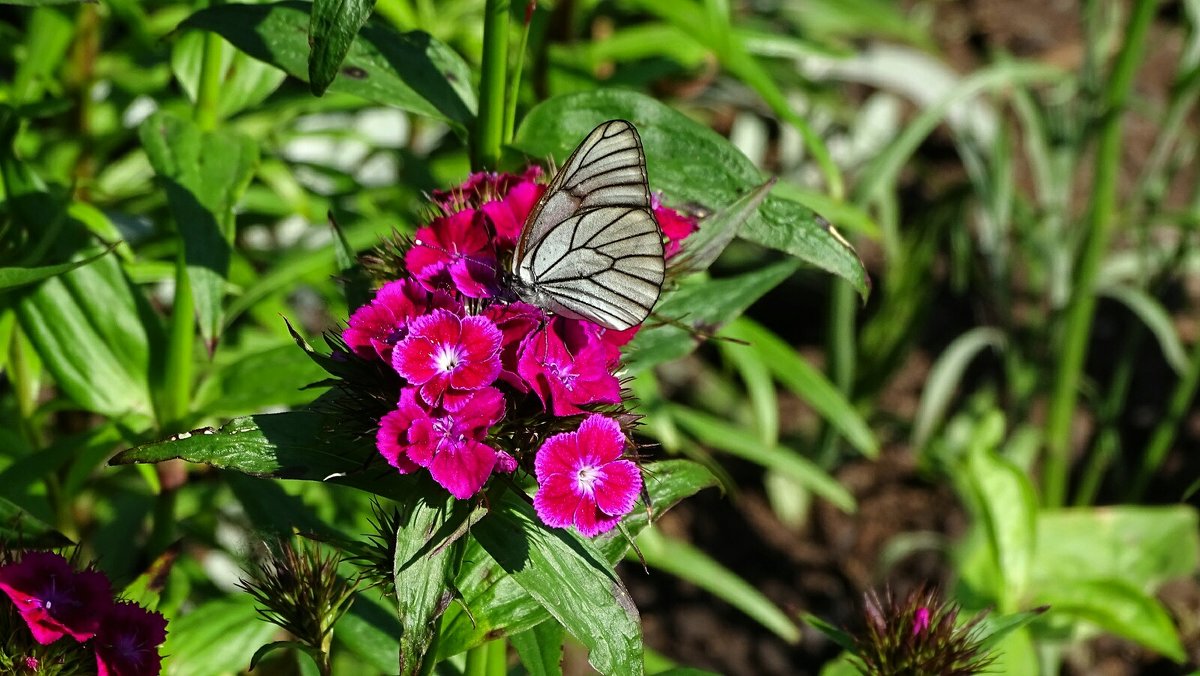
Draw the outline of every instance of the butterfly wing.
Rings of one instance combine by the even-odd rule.
[[[512,272],[533,303],[560,315],[586,319],[614,329],[626,329],[644,321],[660,292],[665,270],[661,232],[651,210],[644,154],[639,136],[630,122],[613,119],[596,127],[570,156],[530,215],[514,253]]]
[[[651,211],[647,208],[611,206],[590,209],[574,215],[550,228],[543,237],[532,245],[522,265],[529,276],[537,305],[563,316],[585,319],[616,330],[623,330],[644,322],[658,298],[664,278],[664,250],[660,230]]]
[[[519,261],[532,242],[540,241],[548,230],[580,211],[603,206],[651,207],[643,151],[640,138],[632,124],[623,120],[611,120],[596,127],[579,145],[556,175],[544,194],[530,214],[515,251],[515,260]]]

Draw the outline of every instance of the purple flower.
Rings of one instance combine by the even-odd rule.
[[[516,469],[516,459],[483,443],[490,428],[504,416],[505,402],[500,391],[492,387],[486,387],[454,399],[455,407],[451,409],[441,406],[429,408],[424,407],[414,388],[406,388],[402,391],[398,409],[384,416],[377,439],[379,451],[402,473],[408,473],[419,467],[427,468],[434,479],[458,499],[465,499],[477,493],[495,469],[508,473]]]
[[[98,676],[152,676],[161,672],[161,660],[158,648],[166,639],[167,621],[161,614],[149,611],[133,603],[123,602],[113,604],[105,615],[100,629],[93,642],[95,653]]]
[[[427,227],[418,230],[415,238],[416,244],[405,254],[406,269],[428,289],[455,289],[464,296],[472,298],[490,297],[495,287],[497,265],[496,258],[483,218],[483,213],[474,209],[465,209],[450,215],[437,218]]]
[[[600,415],[592,415],[585,419],[576,432],[557,434],[547,439],[536,454],[535,471],[539,487],[534,499],[534,506],[540,518],[548,525],[555,527],[574,526],[583,536],[590,537],[612,530],[623,516],[632,510],[642,486],[640,471],[633,461],[620,459],[627,441],[617,421]]]
[[[542,324],[545,316],[544,312],[536,307],[522,302],[490,305],[483,314],[493,321],[502,333],[500,359],[502,367],[499,379],[521,393],[529,392],[529,387],[521,378],[518,372],[518,364],[522,346],[525,339]]]
[[[522,346],[517,372],[540,398],[544,406],[556,416],[574,415],[583,412],[580,405],[600,403],[618,404],[621,400],[619,380],[609,372],[612,353],[607,345],[593,335],[579,334],[578,347],[573,353],[557,328],[567,332],[571,324],[580,323],[555,317],[541,330],[529,335]]]
[[[38,643],[45,645],[55,642],[65,634],[81,642],[90,639],[99,629],[101,616],[112,603],[110,583],[102,573],[94,570],[75,571],[63,556],[49,552],[28,552],[16,563],[0,566],[0,588],[13,602]]]
[[[406,335],[409,322],[416,317],[438,308],[457,310],[459,305],[450,295],[442,291],[429,292],[417,282],[407,279],[389,282],[380,288],[370,303],[361,307],[350,317],[347,328],[342,335],[344,341],[357,355],[367,358],[377,356],[389,363],[393,346]]]
[[[410,322],[408,336],[394,347],[392,358],[393,368],[411,384],[419,386],[421,397],[427,405],[437,405],[446,391],[453,388],[455,395],[487,386],[495,381],[501,370],[499,354],[503,335],[492,321],[482,316],[460,317],[452,312],[440,309]]]

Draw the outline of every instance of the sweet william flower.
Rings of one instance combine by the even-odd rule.
[[[101,616],[112,603],[110,583],[102,573],[94,570],[75,571],[63,556],[49,552],[27,552],[18,562],[0,566],[0,588],[12,601],[38,643],[48,645],[67,635],[80,642],[90,639],[100,627]]]
[[[686,216],[675,210],[662,204],[661,199],[661,193],[656,192],[651,194],[651,208],[660,227],[667,240],[664,250],[665,257],[669,259],[675,255],[681,250],[683,240],[698,229],[697,219]]]
[[[543,323],[545,314],[538,307],[522,302],[492,304],[485,310],[484,315],[493,321],[502,333],[500,359],[502,367],[499,379],[519,392],[524,393],[529,391],[529,386],[518,374],[518,364],[522,346],[525,339]]]
[[[371,358],[376,356],[390,363],[392,349],[396,343],[407,335],[408,324],[416,317],[438,308],[457,310],[460,304],[444,291],[429,291],[415,280],[405,279],[389,282],[379,289],[371,302],[357,309],[352,315],[342,336],[348,347],[361,357]]]
[[[453,312],[439,309],[413,320],[409,326],[409,333],[393,350],[392,361],[394,369],[411,384],[420,387],[421,399],[428,405],[437,405],[449,389],[452,396],[458,396],[464,391],[476,390],[492,384],[500,373],[501,367],[499,355],[503,335],[491,320],[483,316],[460,317]]]
[[[452,289],[469,298],[483,298],[491,296],[496,284],[496,256],[481,212],[475,209],[466,209],[435,219],[430,226],[418,230],[415,237],[416,244],[410,248],[405,257],[406,268],[424,287],[432,291],[440,289]]]
[[[606,403],[617,404],[621,401],[619,381],[609,370],[613,354],[609,346],[592,334],[572,332],[571,325],[579,323],[556,316],[540,330],[528,336],[523,344],[518,365],[518,373],[539,397],[546,409],[558,416],[582,413],[581,405]],[[568,342],[577,343],[575,353],[568,346]]]
[[[539,486],[533,504],[541,520],[552,527],[575,527],[583,536],[590,537],[612,530],[623,516],[632,510],[642,486],[640,471],[634,462],[620,458],[627,442],[618,422],[601,415],[591,415],[582,422],[578,430],[549,437],[538,451],[535,460],[535,473]]]
[[[498,247],[510,247],[514,245],[531,211],[546,189],[539,181],[542,175],[541,167],[533,166],[520,175],[494,172],[479,172],[471,175],[464,184],[450,191],[435,191],[433,197],[440,208],[447,213],[468,209],[480,209],[490,223]]]
[[[158,647],[165,641],[167,622],[161,614],[149,611],[133,603],[121,602],[112,605],[105,614],[100,628],[93,641],[98,676],[151,676],[160,673],[161,663]]]

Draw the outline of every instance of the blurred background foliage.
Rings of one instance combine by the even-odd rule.
[[[652,575],[635,564],[623,571],[644,616],[651,670],[675,662],[735,674],[844,673],[837,645],[798,623],[801,611],[850,625],[866,588],[941,583],[967,611],[1051,611],[1005,634],[996,673],[1181,673],[1200,656],[1197,513],[1200,425],[1194,402],[1200,371],[1200,195],[1195,168],[1200,59],[1200,2],[825,0],[563,0],[537,3],[524,33],[525,5],[513,2],[511,49],[525,48],[516,120],[541,119],[504,156],[510,166],[560,150],[541,133],[574,105],[610,106],[598,89],[642,92],[730,140],[759,170],[781,177],[771,194],[817,211],[857,248],[872,281],[865,305],[851,282],[787,262],[760,245],[740,240],[716,264],[713,276],[740,279],[750,311],[693,355],[639,370],[631,384],[642,403],[648,454],[691,456],[715,471],[726,492],[694,499],[637,539]],[[162,553],[179,554],[159,607],[171,617],[172,674],[238,671],[273,633],[232,585],[261,535],[321,521],[349,534],[369,531],[364,497],[323,485],[271,484],[177,467],[105,468],[113,452],[166,434],[310,402],[321,373],[292,343],[281,315],[312,337],[348,316],[327,215],[334,214],[348,248],[362,253],[391,231],[412,232],[430,191],[460,182],[470,168],[464,125],[473,115],[482,48],[483,0],[380,0],[355,49],[382,44],[422,51],[451,77],[435,81],[379,60],[396,81],[344,68],[321,98],[305,82],[307,5],[109,1],[0,9],[0,166],[5,198],[0,244],[0,516],[26,511],[25,535],[57,528],[115,579],[130,584]],[[181,343],[173,306],[187,237],[173,226],[171,157],[202,157],[210,211],[228,219],[228,273],[208,298],[198,294],[201,341]],[[344,673],[379,665],[371,624],[352,612],[338,632]],[[153,133],[173,115],[224,135],[165,145]],[[702,214],[713,206],[665,194],[667,203]]]

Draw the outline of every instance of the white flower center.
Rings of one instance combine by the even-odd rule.
[[[600,469],[594,466],[588,465],[580,467],[576,474],[577,485],[582,492],[589,495],[594,492],[595,485],[601,476]]]
[[[461,360],[461,356],[457,345],[441,345],[434,357],[435,364],[439,371],[447,373],[453,372],[458,366]]]

